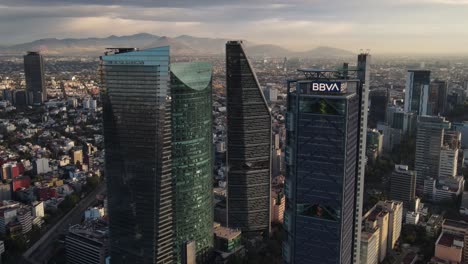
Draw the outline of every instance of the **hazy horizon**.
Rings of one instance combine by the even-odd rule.
[[[91,0],[75,0],[71,3],[65,0],[42,0],[39,6],[35,0],[0,0],[0,33],[3,37],[0,45],[10,45],[28,42],[45,38],[78,38],[118,36],[142,33],[173,37],[180,35],[215,38],[244,39],[257,44],[275,44],[294,51],[302,51],[321,46],[334,47],[356,52],[362,49],[370,49],[372,53],[383,54],[445,54],[468,53],[468,0],[363,0],[359,1],[323,0],[289,0],[286,4],[273,0],[255,0],[234,2],[223,0],[199,0],[195,2],[180,0],[173,0],[168,2],[145,0],[102,0],[98,5]]]

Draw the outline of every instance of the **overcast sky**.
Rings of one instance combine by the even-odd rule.
[[[305,50],[324,45],[356,51],[360,49],[370,49],[374,53],[468,53],[468,0],[290,0],[284,1],[264,0],[116,0],[0,0],[0,45],[21,43],[43,38],[62,38],[105,37],[111,35],[126,35],[144,32],[172,37],[184,34],[192,36],[243,39],[258,43],[266,43],[277,44],[293,50]]]

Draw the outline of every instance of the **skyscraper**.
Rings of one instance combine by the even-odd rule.
[[[27,100],[29,105],[39,105],[43,103],[47,100],[47,95],[45,82],[44,71],[44,64],[42,55],[38,52],[34,52],[30,51],[24,57],[24,68],[26,83],[26,88]]]
[[[408,72],[405,93],[405,102],[404,108],[405,112],[414,112],[418,115],[429,115],[428,108],[429,93],[430,75],[430,71],[424,70],[409,70]]]
[[[445,107],[447,98],[448,88],[448,83],[444,81],[438,81],[438,80],[431,83],[430,86],[428,103],[429,105],[428,114],[431,115],[441,115],[445,113]]]
[[[227,96],[227,123],[228,127],[227,140],[227,165],[228,169],[227,184],[227,223],[228,227],[240,229],[244,232],[268,232],[270,223],[270,198],[271,134],[271,114],[254,71],[245,52],[241,41],[229,41],[226,45],[226,74]]]
[[[417,173],[417,188],[420,192],[422,185],[423,187],[425,178],[430,178],[437,179],[439,171],[440,153],[443,141],[444,134],[444,130],[450,128],[450,124],[444,117],[434,116],[419,116],[417,123],[416,148],[415,155],[415,170]]]
[[[370,102],[369,119],[369,126],[373,128],[375,128],[379,122],[384,122],[386,121],[386,117],[389,98],[389,93],[387,89],[381,89],[379,90],[373,90],[369,95]]]
[[[318,264],[359,262],[361,234],[360,222],[362,209],[363,172],[365,156],[367,110],[368,55],[364,54],[359,56],[357,69],[331,70],[332,71],[301,69],[307,78],[288,82],[287,142],[286,153],[286,173],[285,192],[287,200],[284,222],[288,237],[283,244],[283,258],[285,263]]]
[[[212,115],[211,64],[202,62],[178,63],[171,64],[172,127],[172,175],[174,182],[175,213],[174,214],[176,255],[179,263],[184,263],[185,259],[181,259],[187,249],[185,248],[192,240],[195,244],[195,250],[199,263],[205,263],[209,252],[213,246],[213,213],[212,168]]]
[[[173,196],[171,172],[171,101],[169,85],[169,46],[144,50],[128,49],[117,49],[109,51],[101,59],[101,72],[105,150],[105,170],[107,181],[110,241],[110,254],[112,263],[159,263],[164,264],[173,263]]]

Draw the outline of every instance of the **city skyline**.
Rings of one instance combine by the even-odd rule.
[[[370,48],[374,54],[389,53],[465,53],[468,42],[468,33],[465,29],[468,19],[465,15],[468,11],[468,1],[462,0],[361,1],[343,2],[338,0],[328,1],[317,1],[293,0],[285,4],[278,1],[258,0],[233,4],[227,1],[199,1],[192,3],[181,1],[171,1],[166,3],[141,0],[129,2],[113,1],[109,0],[90,5],[90,1],[80,0],[71,3],[61,0],[41,1],[40,7],[35,1],[29,0],[14,1],[4,0],[0,5],[0,34],[8,35],[9,39],[3,41],[0,45],[9,45],[36,40],[41,38],[102,37],[113,35],[125,35],[143,32],[164,36],[174,36],[188,34],[201,37],[243,39],[259,44],[276,44],[295,51],[301,51],[320,46],[346,47],[353,51]]]

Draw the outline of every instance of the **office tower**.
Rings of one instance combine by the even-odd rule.
[[[428,115],[443,115],[445,112],[445,107],[447,98],[448,88],[448,83],[444,81],[442,81],[436,80],[431,83],[429,89],[429,98],[428,105],[429,103]]]
[[[101,73],[105,151],[105,170],[107,179],[110,243],[110,254],[112,263],[173,263],[173,196],[171,170],[171,100],[169,86],[169,46],[142,50],[124,48],[111,50],[101,57]]]
[[[70,227],[65,239],[66,256],[67,262],[65,263],[76,264],[104,264],[108,253],[107,229],[105,228],[92,225],[75,225]]]
[[[38,52],[34,52],[30,51],[24,57],[24,69],[26,82],[26,86],[27,100],[29,105],[39,105],[44,103],[47,99],[47,94],[44,73],[44,64],[42,55]]]
[[[361,233],[360,224],[362,206],[362,178],[365,156],[367,114],[367,95],[368,67],[365,63],[369,56],[365,53],[359,60],[357,70],[351,69],[325,71],[301,69],[306,78],[288,82],[287,142],[286,153],[286,173],[285,192],[287,200],[284,223],[288,238],[283,242],[283,259],[285,263],[353,263],[354,259],[359,263]]]
[[[269,109],[254,71],[244,49],[242,41],[229,41],[226,45],[227,122],[228,129],[227,136],[227,165],[228,169],[227,180],[227,227],[241,229],[243,233],[248,232],[269,232],[270,218],[270,197],[271,135],[271,117]]]
[[[409,70],[408,72],[405,93],[405,102],[404,108],[405,112],[414,112],[418,115],[429,115],[427,107],[428,107],[429,92],[430,76],[430,71],[424,70]]]
[[[419,190],[423,186],[425,178],[438,179],[440,156],[440,152],[443,140],[444,131],[450,128],[450,124],[444,117],[434,116],[419,116],[417,123],[416,148],[415,155],[415,170],[417,173],[417,185]]]
[[[179,263],[185,263],[181,256],[188,250],[183,246],[190,245],[189,241],[194,241],[195,251],[200,263],[205,263],[209,252],[213,246],[213,193],[212,188],[213,184],[212,171],[212,96],[211,81],[212,77],[211,64],[203,62],[196,62],[192,63],[171,63],[172,128],[172,175],[174,182],[174,195],[175,209],[174,214],[176,256]]]
[[[374,90],[370,92],[369,97],[370,102],[369,119],[369,127],[375,128],[378,122],[386,122],[387,106],[388,106],[389,94],[387,89],[381,89],[379,90]]]
[[[415,198],[416,184],[416,172],[409,169],[407,165],[395,165],[395,169],[392,174],[390,181],[390,199],[400,201],[402,201],[405,208],[407,209],[411,208],[411,205]]]

